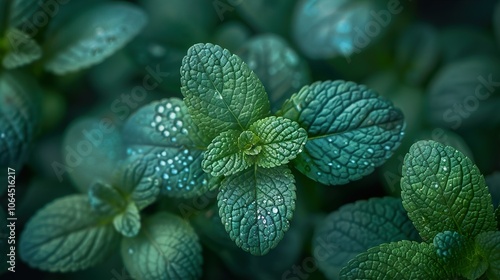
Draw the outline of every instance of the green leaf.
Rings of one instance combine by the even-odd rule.
[[[283,106],[277,114],[298,122],[307,132],[309,137],[303,152],[299,154],[293,163],[297,169],[312,179],[325,184],[335,185],[344,184],[361,178],[373,172],[375,168],[381,165],[392,155],[394,150],[400,145],[405,127],[403,115],[400,110],[394,107],[391,102],[378,96],[374,91],[369,89],[365,86],[339,80],[335,81],[317,82],[302,88],[299,93],[293,95]]]
[[[469,240],[455,231],[444,231],[436,235],[433,240],[433,243],[437,251],[437,255],[443,259],[448,270],[453,271],[468,279],[477,279],[484,274],[488,267],[488,264],[483,257],[475,252],[474,244]]]
[[[118,213],[122,212],[127,206],[127,201],[117,189],[112,186],[112,185],[100,182],[95,182],[89,189],[88,195],[90,204],[93,210],[102,215],[113,216]]]
[[[500,205],[499,208],[498,206],[495,212],[496,214],[496,218],[498,226],[498,230],[500,230]]]
[[[133,237],[138,234],[141,227],[140,217],[139,210],[134,202],[130,202],[126,207],[123,212],[115,216],[113,220],[113,224],[116,230],[124,236],[129,237]]]
[[[375,198],[365,201],[361,201],[343,206],[338,210],[328,215],[317,227],[313,239],[312,250],[315,259],[318,266],[328,279],[338,279],[340,270],[352,259],[357,255],[364,252],[372,247],[385,243],[406,240],[419,241],[418,233],[407,216],[406,212],[399,198],[385,197],[383,198]]]
[[[238,144],[239,140],[240,132],[235,130],[230,130],[221,133],[219,136],[215,137],[209,146],[208,146],[202,162],[202,166],[203,170],[213,176],[220,176],[222,175],[227,176],[241,171],[249,167],[251,163],[245,155],[240,149]]]
[[[476,166],[465,156],[460,152],[449,146],[445,146],[435,141],[419,141],[411,146],[409,152],[405,157],[403,168],[403,176],[401,182],[403,204],[423,240],[432,240],[437,233],[445,231],[455,231],[467,238],[473,237],[482,232],[496,229],[496,225],[491,198],[482,175]]]
[[[477,237],[476,235],[475,243],[482,255],[489,264],[488,268],[486,272],[487,279],[494,280],[500,279],[500,231],[481,232]]]
[[[240,58],[219,46],[207,43],[209,44],[197,44],[191,47],[182,61],[181,74],[181,90],[190,114],[195,122],[206,137],[212,139],[224,131],[232,129],[245,130],[255,121],[268,115],[270,111],[270,106],[265,89],[258,78]]]
[[[238,50],[238,54],[256,74],[263,84],[268,93],[273,113],[276,112],[287,99],[294,93],[299,91],[302,86],[310,83],[308,67],[306,63],[284,39],[272,34],[256,35],[249,40]],[[268,1],[264,2],[269,5]],[[263,13],[262,9],[259,13]]]
[[[38,98],[41,91],[38,87],[36,81],[20,72],[12,71],[2,71],[0,74],[0,167],[9,167],[17,169],[21,167],[29,155],[29,153],[34,135],[39,123],[40,111],[39,102]]]
[[[32,17],[31,20],[34,20],[33,14],[38,10],[42,2],[38,0],[10,0],[9,18],[8,20],[9,26],[15,27],[19,26],[24,22]],[[45,7],[46,5],[50,7],[52,5],[47,5],[48,1],[44,1],[43,4]],[[55,6],[59,6],[59,3],[53,2]],[[47,8],[52,12],[51,8]],[[33,24],[33,22],[29,24]],[[28,26],[30,25],[25,25]]]
[[[50,34],[44,46],[46,53],[45,69],[59,75],[83,69],[99,63],[120,49],[135,37],[147,23],[147,15],[141,10],[135,6],[124,2],[113,2],[98,5],[78,15],[59,27],[53,34]]]
[[[351,260],[347,266],[343,268],[340,274],[340,279],[398,279],[405,280],[454,279],[452,274],[446,271],[443,263],[436,254],[434,246],[430,244],[404,240],[399,242],[387,243],[370,249]]]
[[[260,140],[257,147],[262,147],[261,152],[257,155],[256,164],[262,167],[269,168],[285,164],[296,157],[301,152],[307,140],[307,132],[295,122],[285,118],[272,116],[257,121],[251,125],[250,130],[254,132]]]
[[[118,186],[121,190],[130,195],[130,198],[138,208],[140,210],[150,205],[156,201],[158,196],[160,193],[160,180],[156,176],[156,172],[154,167],[147,163],[157,159],[152,155],[133,155],[128,157],[124,164],[124,169],[120,175],[121,180],[121,184]]]
[[[19,67],[30,63],[40,58],[42,54],[42,51],[38,44],[27,34],[19,30],[14,28],[9,28],[5,36],[9,43],[9,50],[3,58],[2,62],[3,66],[7,69],[11,69]]]
[[[194,124],[182,100],[175,98],[171,98],[153,102],[139,109],[126,121],[122,133],[128,156],[148,155],[151,159],[143,161],[144,170],[154,170],[154,178],[159,180],[162,194],[174,197],[191,197],[198,196],[214,188],[216,186],[210,183],[211,177],[201,169],[201,164],[208,142]]]
[[[40,210],[28,221],[20,238],[20,258],[31,266],[44,270],[55,272],[67,272],[86,269],[104,260],[116,247],[119,236],[109,221],[103,220],[91,209],[88,199],[85,195],[72,195],[55,200]]]
[[[197,279],[201,277],[202,269],[202,262],[201,247],[198,241],[198,237],[192,228],[187,222],[176,216],[165,212],[161,212],[145,220],[142,228],[138,235],[132,238],[123,238],[121,246],[121,255],[126,268],[132,277],[139,280],[182,279]]]
[[[220,191],[217,198],[221,220],[230,237],[238,246],[254,255],[265,255],[278,244],[288,229],[295,207],[295,182],[290,170],[285,166],[267,169],[256,167],[228,177],[222,181]]]
[[[262,0],[256,0],[252,1],[241,1],[227,2],[233,5],[244,19],[246,23],[252,26],[258,33],[265,34],[275,34],[288,35],[290,27],[289,25],[291,21],[295,6],[295,1],[279,0],[270,1]],[[222,6],[217,13],[221,21],[225,20]]]

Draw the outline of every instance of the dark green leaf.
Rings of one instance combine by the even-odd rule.
[[[126,207],[123,212],[119,214],[114,217],[113,222],[115,229],[125,237],[132,237],[136,236],[139,232],[141,225],[139,210],[134,202],[130,202]]]
[[[213,139],[212,143],[207,147],[202,164],[203,170],[213,176],[220,176],[222,175],[227,176],[241,171],[247,168],[251,165],[251,161],[246,156],[240,148],[238,143],[240,132],[235,130],[229,130],[222,133]]]
[[[319,225],[316,230],[313,239],[313,252],[318,266],[328,279],[338,279],[340,270],[352,259],[357,255],[375,246],[385,243],[406,240],[419,241],[418,233],[407,216],[406,212],[399,198],[383,197],[385,198],[375,198],[365,201],[361,201],[343,206],[338,210],[328,215]]]
[[[485,180],[492,198],[493,204],[494,207],[498,207],[500,204],[500,172],[498,171],[486,176],[485,175]]]
[[[423,240],[432,240],[436,234],[445,231],[455,231],[466,237],[473,237],[482,232],[496,229],[496,225],[491,198],[482,175],[476,166],[464,155],[450,146],[445,146],[435,141],[420,141],[413,144],[405,158],[402,172],[403,176],[401,183],[403,204]]]
[[[201,275],[202,262],[201,247],[198,241],[198,237],[190,225],[185,221],[178,217],[168,213],[160,212],[145,220],[141,230],[138,235],[132,238],[123,238],[121,246],[121,253],[124,264],[130,274],[134,279],[143,280],[182,279],[198,279]]]
[[[317,82],[302,88],[299,93],[293,95],[283,106],[278,115],[291,119],[299,123],[307,132],[309,137],[302,153],[298,155],[294,162],[295,167],[310,178],[322,183],[333,185],[345,184],[369,174],[374,171],[375,167],[382,165],[393,153],[400,143],[404,133],[405,125],[403,115],[400,110],[394,107],[390,101],[379,97],[376,93],[365,86],[343,81],[327,81],[325,82]]]
[[[488,268],[486,272],[487,279],[492,280],[500,280],[500,231],[491,231],[489,232],[484,232],[478,235],[475,240],[476,246],[478,246],[482,256],[486,259],[485,260],[489,264]]]
[[[89,197],[89,202],[93,210],[95,210],[98,214],[112,216],[125,210],[127,203],[126,198],[115,188],[111,185],[106,183],[98,182],[94,182],[89,189],[88,195]]]
[[[245,130],[255,121],[268,115],[270,110],[270,106],[265,89],[259,79],[239,57],[216,45],[208,44],[196,44],[190,48],[182,63],[181,72],[181,91],[185,98],[184,100],[194,121],[206,137],[212,139],[222,132],[230,129]]]
[[[4,55],[2,62],[3,66],[7,69],[11,69],[19,67],[30,63],[40,58],[42,54],[41,48],[39,46],[30,36],[23,32],[19,30],[14,28],[7,29],[6,38],[9,44],[9,49],[8,53]]]
[[[452,274],[447,272],[443,263],[436,254],[436,250],[432,244],[420,243],[405,240],[400,242],[387,243],[370,249],[366,252],[359,255],[349,262],[347,266],[343,268],[340,274],[341,279],[351,279],[355,280],[362,279],[398,279],[405,280],[454,279]]]
[[[145,13],[135,6],[124,2],[112,2],[98,5],[71,19],[71,21],[60,26],[54,33],[50,35],[43,48],[47,53],[45,59],[45,68],[50,71],[60,75],[65,73],[87,68],[100,62],[120,49],[139,33],[140,30],[146,25],[147,17]]]
[[[232,4],[246,21],[253,27],[262,33],[271,33],[284,35],[288,34],[290,27],[289,25],[293,14],[293,10],[295,6],[295,1],[281,0],[268,1],[264,0],[244,1],[238,0],[240,1],[227,1]],[[224,20],[224,16],[222,13],[218,13],[220,21]]]
[[[265,88],[268,93],[272,109],[274,112],[278,110],[286,99],[290,98],[292,94],[299,91],[301,87],[310,82],[308,71],[308,67],[304,60],[281,38],[275,35],[258,35],[245,43],[238,52],[238,54],[256,74],[262,82]],[[269,5],[271,3],[265,2]]]
[[[295,207],[295,181],[289,169],[285,166],[267,169],[256,167],[225,178],[222,182],[221,189],[217,198],[220,216],[226,230],[231,238],[238,246],[254,255],[265,255],[278,244],[288,229]]]
[[[153,102],[141,108],[130,117],[125,124],[122,135],[127,148],[127,152],[129,156],[147,155],[153,159],[142,161],[147,166],[141,167],[149,173],[152,167],[154,171],[154,178],[160,180],[161,192],[166,195],[176,197],[192,197],[200,195],[214,187],[210,182],[210,176],[202,170],[201,165],[204,152],[208,144],[194,124],[183,101],[176,98],[171,98]]]
[[[307,132],[295,122],[285,118],[272,116],[257,121],[251,125],[250,130],[254,132],[259,139],[257,147],[262,147],[256,159],[256,164],[262,167],[269,168],[285,164],[296,157],[302,150],[307,140]]]
[[[33,15],[39,8],[42,3],[42,0],[9,0],[10,3],[9,16],[8,22],[9,26],[15,27],[19,26],[24,22],[28,20],[32,21],[34,20]],[[43,1],[43,6],[51,6],[47,4],[51,1]],[[59,6],[59,3],[53,2],[55,6]],[[33,22],[30,22],[32,27]]]
[[[118,235],[109,221],[103,220],[91,209],[88,199],[85,195],[74,195],[61,198],[56,200],[40,210],[28,222],[20,238],[20,258],[31,266],[44,270],[56,272],[67,272],[85,269],[100,262],[110,254],[116,247],[118,239]]]

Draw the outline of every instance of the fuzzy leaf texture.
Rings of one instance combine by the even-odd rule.
[[[149,156],[150,160],[144,160],[142,169],[150,171],[154,169],[154,175],[148,175],[148,177],[154,176],[159,182],[162,194],[169,196],[187,198],[201,195],[215,186],[210,183],[211,177],[201,169],[201,163],[208,143],[192,120],[183,101],[177,98],[170,98],[148,104],[139,109],[126,121],[122,133],[128,156]]]
[[[315,181],[330,185],[341,185],[359,179],[373,172],[375,168],[383,164],[400,144],[404,134],[405,124],[402,112],[393,106],[391,102],[378,96],[376,92],[367,88],[366,86],[340,80],[334,81],[316,82],[309,86],[305,86],[288,100],[277,114],[295,121],[307,131],[309,137],[302,153],[297,156],[293,163],[297,169]]]
[[[378,279],[425,280],[454,279],[452,274],[446,271],[443,263],[438,257],[432,244],[420,243],[405,240],[400,242],[387,243],[374,247],[359,255],[349,262],[347,266],[342,269],[340,275],[340,279],[350,279],[354,280],[363,279]]]
[[[96,64],[102,61],[120,49],[135,37],[145,26],[147,22],[147,15],[139,8],[131,4],[123,2],[113,2],[109,3],[102,3],[79,15],[70,21],[60,25],[49,37],[44,46],[46,53],[45,69],[60,75],[86,68]]]
[[[9,50],[5,56],[3,57],[2,64],[6,69],[11,69],[19,67],[30,63],[40,58],[42,54],[42,51],[39,45],[27,34],[19,30],[14,28],[9,28],[6,33],[6,38],[8,41],[9,46]]]
[[[123,212],[115,216],[113,220],[113,224],[116,230],[124,236],[127,237],[133,237],[138,234],[141,227],[141,223],[140,214],[138,209],[134,202],[130,202],[126,207]]]
[[[202,269],[202,262],[201,247],[196,234],[192,228],[187,222],[176,216],[165,212],[160,212],[146,219],[142,228],[139,234],[132,238],[122,238],[121,253],[124,264],[129,273],[134,279],[141,280],[184,279],[197,279],[201,277]]]
[[[477,279],[484,274],[488,267],[488,263],[481,255],[477,254],[474,245],[471,240],[468,239],[454,231],[446,231],[439,233],[434,237],[433,242],[434,246],[436,247],[437,255],[443,259],[447,267],[447,269],[455,272],[468,279]]]
[[[473,237],[482,232],[497,229],[491,197],[482,174],[469,158],[453,148],[434,141],[420,141],[412,145],[404,160],[401,183],[403,204],[423,240],[428,241],[432,240],[436,234],[445,231],[455,231],[466,237]]]
[[[295,122],[285,118],[272,116],[257,121],[251,125],[250,130],[253,131],[260,140],[257,144],[261,149],[256,158],[256,165],[267,168],[274,167],[285,164],[296,157],[301,152],[307,140],[307,132]]]
[[[211,143],[207,148],[202,163],[203,170],[213,176],[222,176],[220,175],[228,176],[236,173],[248,168],[251,164],[251,162],[240,149],[238,145],[238,139],[240,135],[240,132],[235,130],[229,130],[222,133],[213,139]]]
[[[488,268],[486,272],[487,279],[492,280],[500,280],[500,231],[481,232],[477,237],[476,235],[475,243],[484,257],[488,263]]]
[[[39,122],[40,109],[38,105],[40,90],[36,85],[36,82],[16,71],[3,71],[0,75],[0,167],[20,168],[26,159],[31,146],[32,140]]]
[[[295,207],[295,181],[288,167],[284,166],[266,169],[255,166],[243,172],[227,177],[222,181],[220,191],[217,198],[221,220],[231,239],[244,250],[254,255],[265,255],[279,243],[288,229]]]
[[[232,129],[239,130],[246,130],[253,122],[266,116],[270,113],[270,104],[265,89],[258,78],[240,58],[219,46],[207,43],[209,44],[197,44],[191,47],[182,61],[181,74],[181,90],[185,102],[194,121],[206,137],[212,139],[224,131]]]
[[[417,241],[420,239],[416,230],[409,219],[404,208],[399,198],[386,197],[382,198],[373,198],[365,201],[361,201],[343,206],[338,210],[328,215],[319,225],[316,229],[313,239],[313,246],[312,250],[318,266],[328,279],[338,279],[340,271],[347,263],[357,255],[366,251],[372,247],[385,243],[406,240]]]
[[[88,268],[100,262],[117,248],[118,234],[110,223],[103,220],[91,209],[88,199],[85,195],[73,195],[57,199],[40,210],[29,220],[20,237],[20,258],[31,266],[44,270],[55,272],[69,272]]]

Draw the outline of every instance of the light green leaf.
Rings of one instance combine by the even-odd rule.
[[[246,130],[253,122],[266,116],[270,113],[270,106],[265,89],[257,77],[240,58],[219,46],[207,43],[209,44],[197,44],[191,47],[183,60],[181,70],[181,89],[185,101],[193,120],[207,138],[212,139],[224,131],[232,129],[241,130]]]
[[[489,264],[488,268],[486,272],[487,279],[492,280],[500,280],[500,231],[491,231],[489,232],[484,232],[476,236],[475,243],[482,255]]]
[[[38,10],[41,4],[46,7],[51,14],[56,12],[56,5],[58,8],[59,3],[53,1],[51,6],[49,1],[43,1],[43,5],[41,0],[9,0],[10,4],[9,11],[9,17],[8,22],[9,26],[15,27],[20,26],[24,22],[29,19],[34,20],[33,14]],[[33,26],[34,21],[29,24],[25,26]]]
[[[124,164],[124,169],[120,175],[121,183],[118,187],[126,193],[130,194],[130,198],[138,208],[140,210],[154,203],[160,193],[160,180],[156,176],[156,172],[153,166],[147,164],[147,163],[156,160],[155,156],[149,154],[145,155],[137,154],[139,155],[132,155],[128,157]]]
[[[210,184],[211,177],[201,169],[201,164],[204,153],[209,142],[202,135],[193,122],[183,101],[174,97],[150,103],[139,109],[126,121],[122,133],[127,150],[128,156],[147,155],[152,159],[143,161],[147,166],[143,167],[146,171],[154,170],[154,175],[148,176],[159,180],[162,194],[174,197],[191,197],[198,196],[212,189],[216,185]]]
[[[123,2],[111,2],[98,5],[73,18],[68,22],[60,26],[53,34],[49,34],[48,39],[43,47],[46,54],[45,68],[54,73],[60,75],[92,66],[102,61],[120,49],[136,36],[146,24],[147,20],[147,16],[142,10],[131,4]]]
[[[41,91],[37,86],[37,82],[30,77],[15,71],[2,71],[0,74],[0,167],[5,168],[10,167],[16,169],[20,168],[28,157],[34,135],[38,125],[40,116],[39,98]]]
[[[285,164],[296,157],[302,150],[307,140],[307,132],[295,122],[285,118],[272,116],[257,121],[251,125],[250,130],[253,131],[260,140],[257,145],[262,148],[256,159],[256,164],[266,168],[273,167]]]
[[[387,243],[370,249],[351,260],[347,266],[343,268],[340,274],[340,279],[396,279],[407,280],[454,279],[452,274],[446,271],[443,263],[436,254],[436,250],[432,244],[420,243],[405,240],[400,242]]]
[[[405,157],[403,168],[403,176],[401,182],[403,204],[423,240],[432,240],[437,233],[444,231],[455,231],[466,237],[473,237],[482,232],[496,229],[496,225],[491,198],[482,175],[476,166],[465,156],[460,152],[449,146],[445,146],[435,141],[419,141],[411,146],[409,152]]]
[[[477,279],[484,274],[488,267],[488,263],[480,255],[475,252],[474,244],[469,240],[455,231],[444,231],[436,235],[433,240],[433,245],[436,247],[437,255],[443,259],[447,269],[455,272],[468,279]]]
[[[293,95],[283,106],[277,114],[295,121],[307,131],[309,137],[303,152],[299,154],[293,163],[297,169],[312,179],[324,184],[335,185],[345,184],[351,181],[359,179],[373,172],[375,168],[381,165],[392,155],[394,150],[400,145],[405,127],[403,115],[400,110],[394,107],[391,102],[378,96],[374,91],[367,88],[366,86],[340,80],[334,81],[317,82],[302,88],[299,93]]]
[[[256,35],[249,40],[239,49],[237,54],[247,63],[250,69],[254,71],[263,84],[269,96],[271,107],[273,112],[277,111],[285,101],[294,93],[299,91],[302,86],[310,83],[308,67],[306,63],[284,39],[272,34]],[[267,0],[264,4],[268,5],[270,4]],[[263,13],[262,9],[259,13]]]
[[[383,198],[375,198],[365,201],[361,201],[343,206],[338,210],[328,215],[317,227],[313,238],[312,251],[318,266],[328,279],[338,279],[340,270],[352,259],[357,255],[364,252],[372,247],[385,243],[406,240],[419,241],[418,233],[409,219],[404,208],[399,198],[385,197]]]
[[[106,183],[99,182],[95,182],[89,189],[88,193],[89,201],[90,205],[94,211],[101,215],[113,216],[118,213],[122,212],[127,206],[127,201],[125,197],[115,188],[111,185]]]
[[[19,67],[30,63],[40,58],[42,54],[41,48],[39,46],[29,35],[15,28],[11,28],[7,30],[6,35],[5,35],[9,45],[7,54],[3,58],[2,62],[3,66],[7,69],[11,69]]]
[[[230,237],[238,246],[254,255],[265,255],[278,244],[288,229],[295,207],[295,181],[290,171],[286,166],[282,166],[269,169],[254,167],[243,172],[227,177],[222,181],[220,191],[217,198],[221,220]]]
[[[134,202],[130,202],[126,207],[123,212],[115,216],[113,220],[113,224],[116,230],[124,236],[129,237],[133,237],[137,235],[141,227],[140,214],[138,209]]]
[[[109,221],[101,219],[91,208],[86,195],[72,195],[55,200],[40,210],[29,220],[20,237],[20,258],[31,266],[44,270],[55,272],[67,272],[86,269],[100,262],[110,254],[116,247],[119,236]]]
[[[198,237],[192,228],[187,222],[176,216],[165,212],[160,212],[145,220],[142,228],[138,235],[132,238],[123,238],[121,246],[121,253],[124,264],[130,274],[134,279],[141,280],[184,279],[197,279],[201,277],[202,270],[202,262],[201,247],[198,241]]]
[[[250,161],[239,147],[238,140],[239,140],[240,132],[235,130],[230,130],[221,133],[219,136],[215,137],[209,146],[208,146],[202,162],[202,166],[203,170],[213,176],[227,176],[241,171],[247,168],[251,165]]]

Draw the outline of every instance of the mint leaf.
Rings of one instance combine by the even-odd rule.
[[[500,230],[500,206],[496,209],[495,214],[496,212],[496,218],[498,226],[498,230]]]
[[[53,162],[51,166],[60,182],[63,180],[63,175],[68,173],[74,185],[82,192],[87,193],[91,185],[97,181],[113,185],[115,182],[114,176],[117,166],[124,156],[122,138],[116,125],[106,118],[82,118],[72,123],[65,133],[62,148],[62,153],[65,163]]]
[[[31,17],[32,17],[35,12],[39,9],[41,2],[38,0],[11,0],[9,4],[10,4],[8,23],[11,26],[16,27],[20,25]],[[59,5],[57,2],[53,5]],[[47,2],[43,2],[44,6]]]
[[[254,255],[265,255],[278,244],[288,229],[295,207],[295,182],[290,170],[285,166],[266,169],[255,166],[243,172],[227,177],[222,181],[220,191],[217,198],[221,220],[231,239],[244,250]]]
[[[112,216],[123,211],[127,205],[127,201],[126,200],[119,191],[109,184],[104,183],[100,182],[95,182],[89,189],[88,195],[89,197],[89,202],[93,210],[102,215]]]
[[[17,169],[23,165],[29,154],[35,132],[39,123],[40,115],[39,98],[41,90],[38,87],[36,81],[20,72],[12,71],[2,71],[0,74],[0,167],[5,168],[9,167]]]
[[[142,170],[148,170],[148,177],[153,177],[159,181],[162,194],[174,197],[191,197],[198,196],[212,189],[214,185],[210,183],[211,177],[201,169],[201,164],[205,150],[208,144],[206,140],[193,122],[182,99],[170,98],[148,104],[139,109],[126,121],[122,133],[125,144],[129,156],[149,155],[150,160],[144,160]],[[150,170],[154,170],[154,175],[149,175]]]
[[[38,44],[27,34],[15,28],[11,28],[7,30],[5,37],[8,41],[9,45],[9,50],[3,58],[2,62],[3,66],[7,69],[11,69],[19,67],[30,63],[40,58],[42,54],[42,51]]]
[[[433,244],[420,243],[405,240],[403,241],[388,243],[369,249],[368,251],[358,255],[345,267],[341,270],[340,279],[401,279],[414,280],[419,279],[423,280],[434,279],[454,279],[452,274],[446,271],[443,263],[436,254]]]
[[[364,201],[360,201],[342,206],[340,209],[328,215],[317,227],[313,239],[312,250],[318,266],[328,279],[338,279],[340,270],[352,259],[357,255],[367,250],[372,247],[385,243],[403,240],[410,240],[419,241],[418,233],[407,216],[406,212],[399,198],[385,197],[383,198],[374,198]]]
[[[245,169],[251,165],[250,161],[240,149],[238,143],[240,132],[235,130],[230,130],[221,133],[221,134],[214,138],[210,145],[208,146],[202,162],[202,166],[203,170],[213,176],[220,176],[222,175],[227,176],[236,173]]]
[[[137,7],[128,3],[122,2],[113,2],[98,5],[88,10],[60,26],[57,29],[53,34],[49,34],[48,39],[44,45],[44,50],[46,51],[45,62],[45,68],[54,73],[60,75],[86,68],[99,63],[120,49],[137,35],[147,23],[147,15]]]
[[[157,160],[154,156],[149,154],[144,156],[140,155],[136,155],[130,156],[124,164],[125,168],[119,176],[121,177],[121,183],[118,187],[130,196],[131,201],[132,200],[139,210],[148,206],[155,202],[160,192],[160,180],[156,176],[156,172],[154,167],[147,163]]]
[[[224,131],[232,129],[239,130],[245,130],[255,121],[268,115],[270,111],[270,106],[265,89],[257,77],[240,58],[219,46],[207,43],[209,44],[197,44],[191,47],[182,61],[181,74],[181,90],[190,114],[195,122],[206,137],[212,139]]]
[[[299,93],[293,95],[283,106],[277,114],[298,122],[307,132],[309,137],[302,153],[297,156],[293,163],[297,169],[312,179],[325,184],[335,185],[344,184],[361,178],[373,172],[376,167],[381,165],[390,157],[401,142],[405,125],[402,112],[393,106],[391,102],[378,96],[374,91],[369,89],[365,86],[343,81],[314,82],[312,85],[303,87]]]
[[[437,142],[431,141],[420,141],[412,145],[404,160],[401,183],[403,204],[423,240],[432,240],[437,233],[444,231],[455,231],[466,237],[472,237],[484,231],[495,230],[496,226],[491,197],[485,184],[485,180],[476,166],[465,156],[460,152],[449,146],[445,146]]]
[[[447,269],[455,272],[468,279],[477,279],[482,275],[483,275],[488,267],[488,264],[483,257],[475,252],[474,244],[469,240],[457,232],[451,231],[445,231],[436,235],[433,240],[433,243],[437,250],[437,255],[443,259],[447,267]]]
[[[476,236],[475,243],[485,260],[489,265],[486,272],[487,279],[494,280],[500,279],[500,231],[490,231],[481,233]]]
[[[85,195],[72,195],[55,200],[37,212],[27,223],[20,237],[20,257],[31,266],[44,270],[55,272],[67,272],[85,269],[98,263],[110,254],[116,247],[118,239],[118,235],[109,221],[103,220],[91,209],[88,199]]]
[[[141,227],[140,217],[139,210],[134,202],[130,202],[126,207],[123,212],[115,216],[113,220],[113,224],[116,230],[124,236],[129,237],[133,237],[137,235]]]
[[[202,271],[202,262],[201,247],[198,241],[198,237],[192,228],[187,222],[176,216],[165,212],[160,212],[151,217],[145,219],[143,226],[138,235],[132,238],[123,238],[121,246],[121,255],[126,268],[130,274],[135,279],[148,280],[171,279],[196,279],[200,278]]]
[[[247,64],[251,70],[253,70],[264,86],[269,96],[271,107],[273,112],[277,111],[285,101],[294,93],[299,91],[302,86],[310,83],[310,79],[308,71],[308,67],[305,62],[285,40],[278,36],[272,34],[256,35],[249,40],[238,50],[238,54]],[[260,16],[264,10],[259,10]],[[274,18],[277,13],[273,13]],[[243,6],[248,3],[242,3]]]
[[[263,147],[256,159],[256,164],[263,167],[268,168],[285,164],[296,157],[300,153],[307,140],[307,132],[295,122],[285,118],[272,116],[257,121],[251,125],[249,129],[255,133],[260,140],[257,147]]]

